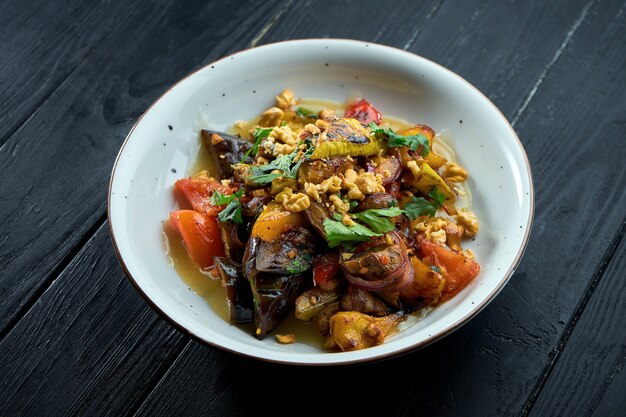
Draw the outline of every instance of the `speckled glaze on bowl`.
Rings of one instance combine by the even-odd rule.
[[[522,145],[506,119],[492,103],[474,87],[454,73],[424,58],[390,47],[348,40],[321,39],[283,42],[240,52],[203,67],[177,83],[155,102],[139,119],[124,142],[114,165],[110,183],[108,212],[110,231],[119,260],[133,285],[159,313],[180,329],[207,343],[237,353],[265,360],[290,364],[321,365],[354,363],[384,358],[429,344],[453,331],[473,317],[493,299],[512,275],[522,256],[529,237],[533,214],[533,191],[530,167]],[[253,117],[272,104],[274,96],[284,88],[290,88],[300,97],[345,101],[347,97],[358,95],[371,99],[382,113],[433,127],[437,131],[447,129],[460,163],[469,170],[474,209],[482,226],[479,235],[465,246],[474,251],[483,269],[477,279],[456,297],[433,310],[425,319],[389,338],[381,345],[360,351],[331,353],[305,344],[280,345],[271,336],[260,342],[243,330],[224,321],[215,314],[203,299],[190,290],[168,264],[162,248],[162,222],[174,206],[172,187],[175,181],[185,176],[196,157],[199,145],[197,133],[202,126],[226,130],[233,122]]]

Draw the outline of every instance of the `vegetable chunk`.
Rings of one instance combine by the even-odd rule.
[[[400,315],[393,314],[377,318],[362,313],[350,311],[336,313],[330,320],[330,334],[334,342],[344,351],[349,351],[362,349],[383,343],[384,339],[393,331],[402,318]]]

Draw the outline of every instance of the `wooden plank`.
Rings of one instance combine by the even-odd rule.
[[[487,39],[501,42],[497,50],[515,50],[520,57],[516,65],[524,65],[524,72],[535,71],[528,85],[518,86],[528,74],[511,75],[511,90],[527,94],[501,94],[500,104],[510,116],[524,106],[526,110],[519,119],[518,130],[531,159],[537,188],[537,212],[534,231],[524,261],[503,293],[478,317],[451,336],[419,352],[382,363],[348,369],[325,369],[293,368],[235,359],[194,343],[188,346],[139,411],[146,415],[183,409],[187,415],[199,415],[205,412],[218,414],[221,401],[232,415],[247,415],[260,407],[258,402],[275,398],[295,398],[320,391],[319,378],[323,379],[323,392],[347,398],[350,413],[369,415],[514,415],[520,413],[542,372],[549,354],[564,332],[596,269],[623,219],[626,196],[622,191],[626,173],[616,169],[626,157],[620,134],[626,104],[623,99],[626,72],[620,46],[626,41],[622,5],[617,2],[601,2],[592,7],[584,3],[558,31],[554,25],[548,30],[542,27],[548,22],[560,22],[563,5],[532,15],[515,14],[526,34],[520,33],[515,44],[501,34],[514,22],[492,14],[489,5],[478,9],[470,18],[471,25],[461,28],[463,41],[450,48],[438,47],[434,38],[418,36],[412,49],[418,49],[425,43],[442,56],[451,56],[449,66],[454,67],[465,61],[464,52],[475,50]],[[464,66],[467,78],[485,83],[487,95],[500,88],[488,79],[499,65],[476,58],[472,65]],[[446,20],[446,2],[432,18],[443,28],[456,27]],[[549,55],[541,47],[547,44],[556,45]],[[374,401],[359,401],[371,392],[376,396]],[[528,61],[531,56],[542,56],[541,67],[533,60]],[[185,379],[186,391],[180,392],[179,381]],[[248,377],[239,379],[236,375],[247,375],[260,383],[251,383]],[[499,58],[510,62],[508,55],[502,52]],[[582,115],[593,123],[581,124]],[[381,374],[386,382],[372,380]],[[371,385],[360,383],[371,380]]]
[[[77,67],[85,58],[89,56],[103,39],[111,33],[124,17],[124,13],[136,6],[137,1],[121,2],[67,0],[38,2],[37,7],[24,7],[24,2],[19,0],[8,0],[0,4],[0,92],[0,144],[1,146],[36,109]]]
[[[513,119],[544,69],[548,65],[573,28],[578,26],[593,2],[589,0],[579,0],[568,2],[519,2],[479,1],[449,2],[431,1],[417,5],[410,1],[395,2],[390,11],[381,14],[381,3],[353,3],[338,5],[331,0],[323,0],[290,8],[280,20],[268,31],[261,44],[283,40],[310,37],[335,37],[377,42],[407,50],[430,59],[458,73],[486,94],[509,119]],[[345,24],[345,19],[352,19],[356,22],[367,22],[368,29],[360,24]],[[315,13],[326,9],[329,13]]]
[[[194,8],[172,1],[157,11],[149,1],[84,64],[72,76],[66,86],[55,93],[27,126],[13,148],[13,158],[29,153],[32,160],[28,166],[35,170],[34,176],[48,175],[56,180],[71,182],[48,192],[47,197],[63,207],[46,206],[47,213],[40,213],[39,205],[44,205],[45,186],[32,187],[22,201],[27,216],[41,216],[31,222],[44,228],[52,246],[64,238],[75,239],[57,250],[66,251],[78,239],[70,235],[68,227],[82,228],[83,234],[95,222],[86,211],[103,212],[108,173],[120,143],[133,120],[165,87],[193,68],[228,52],[244,48],[280,7],[280,2],[248,2],[239,8],[218,4],[201,4]],[[102,226],[85,247],[32,307],[16,327],[12,328],[0,344],[0,392],[0,410],[10,415],[25,414],[65,415],[77,413],[89,415],[104,414],[118,415],[139,405],[178,354],[186,339],[158,317],[138,296],[121,272],[111,246],[106,227]],[[74,117],[64,121],[71,126],[55,130],[45,126],[46,121],[60,119],[65,113]],[[69,192],[72,187],[103,191],[94,198]],[[10,253],[2,252],[9,271],[21,271],[16,265],[9,263]],[[38,249],[31,240],[26,255],[35,258]],[[0,181],[1,186],[16,190],[19,185]],[[19,164],[1,153],[14,169],[20,169]],[[63,202],[56,195],[63,195],[71,201]],[[36,259],[27,265],[36,270]],[[50,220],[60,213],[64,216],[59,220]],[[236,29],[242,35],[229,37]],[[102,72],[108,73],[110,78],[100,78]],[[63,221],[74,222],[72,226],[62,225]],[[45,128],[49,130],[47,135],[38,134]],[[133,43],[124,42],[129,38],[135,39]],[[3,289],[3,297],[11,294]],[[45,136],[46,141],[33,139]]]
[[[159,378],[180,351],[185,338],[175,331],[143,302],[138,300],[136,291],[128,282],[112,250],[101,250],[110,247],[108,228],[104,225],[59,278],[52,285],[28,314],[0,345],[0,414],[5,415],[121,415],[139,404],[144,389],[149,389],[152,379]]]
[[[626,407],[626,374],[623,369],[626,363],[626,334],[623,330],[626,319],[626,281],[623,276],[626,269],[626,241],[623,237],[614,254],[611,262],[601,278],[587,306],[572,332],[568,342],[530,414],[534,416],[566,416],[621,415]]]
[[[140,7],[123,11],[117,19],[118,31],[103,43],[38,110],[35,114],[0,150],[0,227],[2,234],[0,241],[0,263],[4,266],[0,278],[0,336],[20,317],[58,273],[59,266],[65,257],[71,257],[85,235],[91,236],[93,227],[103,222],[106,208],[107,186],[113,161],[125,136],[136,119],[166,88],[196,67],[230,52],[245,48],[281,4],[279,0],[266,1],[248,1],[236,7],[224,2],[200,2],[195,7],[172,0],[163,0],[157,7],[150,1],[143,2]]]
[[[465,407],[473,401],[480,402],[487,397],[497,406],[499,392],[490,386],[495,377],[486,373],[494,374],[493,363],[487,361],[487,368],[484,359],[475,367],[467,368],[467,363],[475,359],[474,350],[485,349],[482,356],[488,356],[489,344],[497,344],[490,341],[490,337],[498,338],[500,344],[515,343],[513,351],[505,352],[509,368],[504,367],[500,379],[506,378],[508,382],[516,381],[513,375],[509,375],[510,367],[521,365],[514,362],[516,350],[525,348],[518,337],[507,335],[513,326],[510,322],[503,327],[505,332],[481,334],[483,324],[475,324],[487,314],[487,311],[469,325],[454,335],[419,353],[369,367],[352,368],[358,381],[376,375],[391,375],[393,383],[379,390],[381,396],[389,399],[385,404],[375,405],[356,404],[354,410],[369,414],[376,410],[388,413],[395,407],[400,414],[409,412],[425,414],[427,409],[435,414],[453,413],[456,407]],[[303,392],[312,391],[311,377],[319,376],[332,379],[328,391],[345,393],[360,394],[346,377],[346,370],[307,370],[269,365],[241,359],[214,349],[198,346],[194,343],[179,357],[163,382],[142,410],[163,413],[167,410],[178,413],[182,410],[217,414],[232,405],[235,414],[252,409],[252,405],[241,404],[240,398],[275,398],[276,389],[271,382],[280,383],[281,395],[301,396]],[[252,384],[247,376],[243,382],[236,379],[238,375],[259,375],[266,376],[272,373],[264,384]],[[30,373],[34,379],[46,374],[45,365],[40,365]],[[506,291],[516,304],[512,306],[513,311],[523,305],[509,287]],[[547,221],[558,215],[552,207],[551,216],[542,217],[544,230]],[[597,234],[602,241],[608,233],[610,224]],[[59,317],[54,314],[45,317],[47,324],[54,323]],[[18,356],[15,360],[27,361],[32,360],[27,351],[23,356]],[[291,388],[292,384],[284,382],[305,380],[304,384]],[[97,243],[96,252],[108,250],[106,245]],[[536,273],[539,260],[535,260],[532,268],[525,271]],[[445,390],[441,388],[452,382],[456,384],[454,388]],[[185,380],[185,392],[181,392],[180,379]],[[124,308],[124,304],[114,304],[109,308]],[[51,393],[50,397],[65,400],[62,396]],[[45,341],[53,331],[49,334],[42,334],[40,340]],[[9,335],[8,340],[21,332],[16,330]],[[80,381],[88,375],[72,376]],[[536,65],[535,73],[540,74],[541,66]],[[537,44],[529,44],[528,49],[538,48]],[[591,259],[602,249],[598,247],[593,253]],[[104,380],[99,380],[103,388],[108,387]],[[42,301],[42,305],[52,303],[51,299]],[[575,216],[566,212],[567,221]],[[552,132],[563,126],[554,124]],[[14,386],[18,387],[25,383],[23,379]],[[67,366],[75,362],[69,360],[62,365]],[[539,254],[542,260],[539,249],[534,249],[534,255]],[[12,395],[21,396],[19,388]],[[401,392],[396,389],[400,386],[407,388]],[[523,132],[532,132],[532,125]],[[573,245],[572,238],[564,244]],[[504,294],[496,300],[501,304]],[[32,311],[41,308],[39,302]],[[456,353],[463,349],[462,358]],[[57,282],[66,281],[63,275]],[[459,397],[463,399],[462,403],[455,402]],[[543,286],[535,290],[541,291],[547,287]],[[416,404],[420,404],[422,408],[416,410]],[[491,414],[490,410],[486,408],[485,414]],[[47,387],[51,390],[60,389],[56,387]],[[553,28],[556,37],[560,33]],[[545,251],[547,246],[543,245],[540,249]],[[467,414],[476,414],[475,409]],[[416,371],[407,373],[408,368]],[[109,384],[117,383],[114,378]],[[120,372],[127,372],[123,366]],[[464,387],[465,393],[457,387]],[[507,414],[507,408],[500,414]],[[542,162],[539,158],[532,162]],[[548,237],[556,237],[556,232]],[[501,357],[493,356],[501,362]],[[521,389],[515,386],[512,391]],[[49,353],[44,350],[38,354]],[[554,172],[542,172],[549,175]],[[558,269],[558,264],[551,272]],[[479,18],[475,24],[480,25]],[[612,214],[606,211],[602,214]]]
[[[398,0],[393,3],[393,7],[387,7],[380,2],[371,1],[352,1],[339,3],[331,0],[320,0],[295,4],[286,11],[277,22],[273,24],[258,44],[265,44],[289,39],[312,38],[326,38],[355,39],[385,44],[399,48],[403,48],[414,40],[423,29],[429,26],[432,18],[444,2],[443,0],[433,0],[423,1],[418,4],[410,0]]]

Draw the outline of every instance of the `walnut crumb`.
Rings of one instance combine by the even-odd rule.
[[[295,334],[276,334],[275,336],[278,343],[283,344],[292,344],[296,342],[296,338]]]

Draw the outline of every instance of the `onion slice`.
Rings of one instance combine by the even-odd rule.
[[[390,235],[394,241],[394,245],[398,246],[397,251],[401,258],[398,266],[393,270],[379,277],[371,275],[355,273],[348,268],[342,258],[340,263],[346,279],[352,284],[367,290],[383,292],[399,291],[407,287],[412,283],[414,276],[414,272],[413,267],[408,257],[406,247],[402,239],[396,232],[391,232]],[[369,256],[367,254],[356,256]]]

